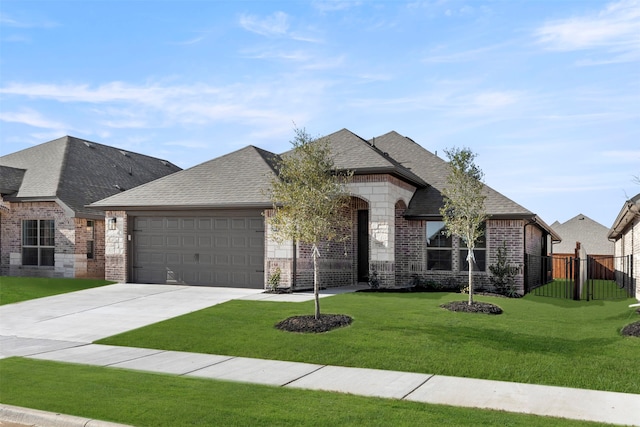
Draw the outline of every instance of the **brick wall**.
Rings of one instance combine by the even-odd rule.
[[[12,203],[3,201],[3,210],[0,223],[2,239],[0,243],[2,247],[0,259],[3,274],[15,276],[50,277],[75,277],[75,226],[74,219],[67,217],[64,210],[55,202],[28,202]],[[55,220],[55,259],[53,267],[22,266],[22,220]]]
[[[454,238],[452,244],[452,271],[426,271],[426,221],[407,220],[403,217],[406,207],[404,203],[398,202],[395,209],[396,233],[395,262],[396,268],[395,273],[397,286],[405,286],[411,283],[417,277],[424,281],[432,281],[455,288],[465,286],[468,282],[468,271],[460,271],[461,260],[459,239]],[[486,251],[486,271],[472,271],[475,289],[491,289],[491,283],[489,279],[489,265],[497,263],[497,248],[506,241],[508,260],[511,264],[521,266],[520,271],[516,278],[516,285],[524,292],[523,267],[523,230],[524,222],[520,220],[488,220],[486,227],[487,246]]]
[[[397,286],[404,286],[410,284],[416,275],[422,276],[425,272],[424,270],[426,263],[426,249],[425,245],[426,233],[426,221],[407,220],[403,217],[407,207],[403,201],[398,201],[395,207],[395,226],[396,234],[395,257],[395,281]]]
[[[320,256],[318,260],[318,281],[320,287],[335,287],[353,285],[357,280],[357,210],[367,208],[367,202],[352,196],[349,208],[342,214],[352,218],[351,225],[339,233],[344,236],[344,240],[338,241],[321,241],[318,245]],[[271,226],[267,222],[265,236],[265,287],[269,288],[268,281],[269,276],[275,272],[276,268],[280,268],[281,272],[280,288],[290,287],[294,283],[293,272],[293,245],[291,241],[286,241],[279,244],[270,237],[272,232]],[[313,289],[313,268],[312,245],[301,243],[296,246],[296,268],[295,289]],[[273,210],[265,210],[265,217],[268,218],[273,214]]]
[[[105,275],[105,266],[104,247],[105,237],[104,220],[89,220],[82,218],[75,218],[75,277],[83,277],[104,279]],[[93,259],[89,259],[87,255],[87,241],[93,237],[94,243],[94,255]],[[89,236],[90,232],[87,228],[87,221],[93,221],[94,227],[93,236]]]
[[[105,279],[123,283],[127,282],[130,278],[128,276],[128,262],[129,258],[128,247],[128,218],[125,211],[107,211],[105,215],[105,261]],[[115,224],[111,223],[114,217],[116,220]]]
[[[524,236],[523,232],[524,220],[500,220],[488,220],[486,228],[487,232],[487,268],[497,262],[497,249],[505,242],[507,250],[507,262],[511,265],[519,266],[519,273],[515,276],[516,287],[519,289],[520,293],[524,293]]]

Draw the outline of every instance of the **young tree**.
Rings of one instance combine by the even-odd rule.
[[[449,174],[447,178],[447,186],[442,192],[444,199],[444,204],[440,211],[448,234],[460,237],[468,247],[468,270],[469,304],[473,304],[473,284],[472,267],[475,261],[474,252],[476,243],[484,233],[483,224],[487,217],[484,205],[484,201],[486,197],[483,193],[483,172],[474,162],[476,154],[467,148],[459,149],[444,150],[449,160]]]
[[[279,243],[289,239],[296,243],[304,243],[312,245],[312,253],[314,274],[315,318],[320,318],[318,270],[319,244],[322,241],[343,240],[344,230],[351,226],[351,218],[344,215],[344,209],[348,208],[350,199],[344,187],[351,173],[336,171],[330,153],[328,140],[311,138],[304,129],[296,128],[292,151],[280,159],[276,167],[278,176],[272,179],[270,196],[274,212],[266,221],[272,226],[272,237]]]

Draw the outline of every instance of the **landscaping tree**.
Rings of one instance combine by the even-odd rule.
[[[473,282],[472,269],[475,261],[474,250],[477,241],[484,233],[483,224],[487,217],[484,205],[484,201],[486,197],[483,193],[483,172],[474,162],[476,154],[467,148],[444,150],[449,160],[449,174],[447,178],[447,186],[442,192],[444,199],[444,205],[440,210],[448,235],[453,235],[461,238],[468,247],[468,271],[469,305],[473,304]]]
[[[304,129],[296,128],[292,151],[277,162],[277,177],[272,178],[270,195],[274,212],[266,221],[272,226],[272,238],[279,243],[291,239],[295,244],[304,243],[312,245],[312,253],[314,273],[315,318],[320,318],[318,268],[319,242],[345,239],[344,230],[351,226],[351,218],[343,212],[349,205],[349,198],[344,186],[352,173],[336,171],[329,150],[328,140],[311,138]]]

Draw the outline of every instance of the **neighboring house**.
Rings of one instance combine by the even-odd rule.
[[[265,226],[265,216],[270,216],[272,207],[268,194],[278,155],[251,146],[242,149],[191,168],[95,203],[90,206],[106,210],[107,223],[115,225],[107,230],[107,279],[147,283],[179,282],[197,285],[249,287],[264,288],[269,277],[278,267],[281,271],[281,286],[312,287],[312,265],[309,245],[278,244],[270,238],[271,230]],[[352,228],[345,230],[346,242],[321,244],[321,286],[344,286],[366,281],[375,270],[383,286],[403,286],[418,277],[429,280],[462,284],[466,280],[465,247],[457,238],[447,238],[439,211],[442,201],[441,191],[449,171],[447,163],[411,140],[393,131],[368,142],[344,128],[327,137],[337,169],[354,171],[354,175],[347,188],[351,195],[351,207],[346,214],[352,218]],[[486,207],[490,217],[486,224],[486,237],[477,249],[477,283],[488,285],[488,266],[496,261],[496,249],[506,242],[509,262],[521,268],[516,280],[521,290],[548,278],[538,259],[548,254],[548,239],[560,240],[556,233],[533,213],[492,189],[485,186]],[[524,266],[525,253],[538,257],[533,265]]]
[[[614,245],[608,238],[609,229],[603,225],[582,214],[580,214],[563,223],[555,222],[550,226],[563,240],[553,244],[553,257],[554,261],[553,272],[553,278],[568,278],[568,264],[567,259],[575,256],[576,245],[578,241],[592,261],[591,269],[597,279],[614,280],[613,265]]]
[[[616,278],[619,283],[629,283],[635,291],[636,298],[640,301],[640,271],[640,192],[624,204],[613,225],[608,234],[608,238],[614,241],[614,250],[616,263],[615,268]]]
[[[58,277],[84,277],[105,278],[105,257],[104,248],[105,222],[104,212],[86,206],[93,202],[178,171],[178,167],[166,161],[68,136],[17,152],[0,157],[0,266],[2,275]]]

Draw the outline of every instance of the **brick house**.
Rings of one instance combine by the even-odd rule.
[[[635,296],[640,302],[640,286],[637,286],[640,281],[640,192],[624,204],[608,234],[608,238],[614,242],[615,268],[616,280],[619,282],[630,282],[631,288],[636,290]]]
[[[177,166],[165,161],[69,136],[61,138],[17,152],[0,157],[0,267],[2,275],[23,276],[104,278],[104,251],[105,219],[103,211],[87,208],[88,204],[180,170]]]
[[[90,207],[104,209],[109,226],[106,231],[106,277],[111,280],[144,283],[184,283],[197,285],[265,288],[270,275],[279,267],[282,287],[308,288],[312,286],[312,260],[309,246],[290,243],[278,244],[272,240],[264,219],[272,213],[268,194],[270,177],[275,176],[275,163],[279,155],[251,146],[242,149],[150,183],[94,203]],[[351,195],[351,205],[348,212],[352,226],[345,231],[347,238],[345,242],[321,244],[321,286],[343,286],[365,281],[374,270],[384,286],[403,286],[418,276],[428,280],[462,283],[466,280],[465,248],[458,238],[445,238],[439,210],[448,169],[447,163],[408,138],[392,132],[368,141],[344,129],[327,136],[336,168],[355,172],[347,189]],[[548,273],[541,263],[525,265],[525,255],[547,256],[551,240],[560,240],[558,235],[533,213],[485,185],[486,207],[490,217],[486,223],[486,238],[477,250],[476,283],[489,285],[488,266],[496,262],[496,248],[505,242],[510,263],[521,267],[516,279],[521,292],[530,284],[547,280]]]

